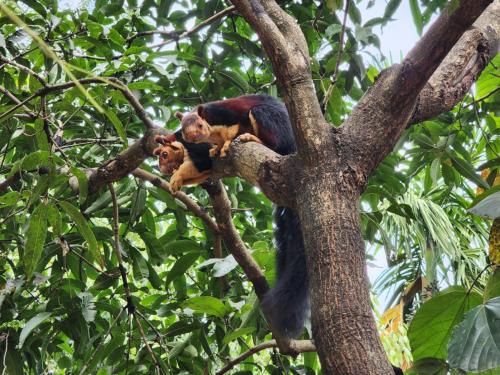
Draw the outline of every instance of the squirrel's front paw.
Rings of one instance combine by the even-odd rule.
[[[218,148],[219,147],[216,146],[212,147],[209,151],[209,156],[211,157],[213,157],[217,156],[218,152]]]
[[[183,180],[178,175],[177,177],[174,173],[171,178],[170,181],[170,189],[172,193],[177,193],[175,192],[179,191],[182,186]]]

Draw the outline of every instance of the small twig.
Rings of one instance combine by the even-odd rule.
[[[499,91],[500,91],[500,87],[498,87],[486,95],[466,105],[468,106],[475,105],[483,101],[489,97],[493,95]]]
[[[152,46],[149,48],[154,48],[161,47],[172,42],[173,39],[177,41],[181,39],[185,38],[195,33],[206,26],[228,14],[233,12],[236,9],[235,6],[231,6],[221,11],[201,22],[197,25],[191,29],[186,31],[175,37],[165,41]]]
[[[134,313],[135,309],[131,296],[130,290],[127,279],[126,271],[123,265],[123,261],[121,253],[121,248],[119,234],[119,207],[117,203],[116,194],[112,183],[109,183],[108,186],[112,200],[113,208],[113,223],[114,239],[113,248],[116,256],[118,260],[118,265],[120,272],[126,296],[127,302],[127,308],[129,315]]]
[[[66,141],[59,147],[63,149],[68,148],[74,146],[79,146],[89,144],[106,144],[121,143],[121,139],[117,137],[113,137],[115,138],[97,138],[93,139],[89,138],[87,139],[83,138],[79,138],[71,139]]]
[[[137,314],[134,314],[134,317],[139,329],[141,336],[142,339],[150,355],[153,360],[156,370],[157,374],[163,373],[163,372],[157,359],[148,342],[141,323],[139,319]]]
[[[4,112],[0,115],[0,120],[6,117],[21,107],[26,110],[27,109],[29,110],[27,106],[25,106],[26,103],[30,101],[34,98],[38,96],[37,93],[34,93],[22,101],[17,100],[17,102],[15,106]],[[12,99],[13,98],[9,96],[9,98],[11,98]]]
[[[4,337],[5,343],[5,349],[2,363],[3,365],[2,375],[5,375],[6,369],[6,357],[8,350],[8,343],[9,333],[8,331]]]
[[[38,117],[37,114],[32,111],[26,106],[15,96],[2,86],[0,86],[0,91],[8,97],[17,105],[21,104],[21,105],[26,113],[30,116],[31,119],[35,119]]]
[[[157,338],[159,341],[160,348],[167,354],[169,353],[168,348],[166,344],[163,339],[162,335],[154,325],[138,310],[136,310],[136,314],[140,316],[146,323],[155,333]]]
[[[216,375],[221,375],[227,372],[233,368],[233,367],[242,362],[247,358],[265,349],[278,347],[276,340],[270,340],[270,341],[259,344],[234,359],[230,360],[226,366],[220,370],[216,372]],[[311,352],[315,352],[316,348],[314,344],[311,340],[294,340],[293,342],[295,351],[298,353]]]
[[[322,105],[324,111],[326,111],[327,106],[333,91],[334,86],[336,85],[339,66],[343,55],[344,45],[344,38],[346,27],[346,22],[350,4],[350,0],[346,0],[343,20],[341,32],[340,37],[340,44],[338,52],[337,59],[333,75],[331,77],[331,82],[324,97]]]
[[[8,59],[4,56],[0,54],[0,61],[4,63],[5,64],[10,65],[29,74],[33,76],[44,86],[48,85],[47,84],[47,83],[43,77],[42,77],[31,69],[25,66],[15,62]]]

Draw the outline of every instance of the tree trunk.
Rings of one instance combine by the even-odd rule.
[[[380,341],[370,303],[368,278],[366,274],[364,244],[361,234],[359,211],[360,193],[347,165],[334,167],[323,164],[321,168],[315,169],[301,168],[305,176],[296,181],[298,187],[307,185],[307,189],[297,189],[297,209],[301,220],[306,250],[309,284],[315,287],[310,288],[313,337],[320,357],[324,374],[361,375],[390,374],[392,370]]]

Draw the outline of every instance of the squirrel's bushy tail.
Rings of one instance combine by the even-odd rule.
[[[277,278],[275,286],[263,297],[262,308],[266,315],[271,321],[271,325],[283,335],[292,338],[299,336],[302,332],[309,304],[308,287],[304,245],[299,218],[295,212],[289,208],[283,207],[276,207],[274,212],[276,228],[275,237],[277,252],[276,262]]]

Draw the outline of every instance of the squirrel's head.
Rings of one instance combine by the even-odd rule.
[[[195,112],[192,112],[186,115],[181,114],[180,112],[176,112],[176,117],[180,119],[182,128],[182,133],[184,140],[188,142],[195,143],[206,142],[210,136],[211,132],[211,128],[207,121],[203,117],[203,107],[204,106],[200,105]]]
[[[175,141],[170,143],[165,143],[158,147],[153,151],[154,155],[159,156],[159,168],[162,174],[167,175],[171,175],[183,163],[185,151],[184,146],[179,142]]]

